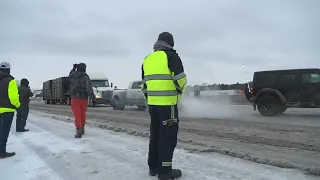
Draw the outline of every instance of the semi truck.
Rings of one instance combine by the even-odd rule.
[[[89,78],[90,77],[92,85],[93,91],[96,97],[96,102],[94,103],[89,97],[88,104],[89,106],[93,107],[100,104],[109,105],[113,104],[112,103],[113,95],[113,83],[108,81],[110,80],[102,73],[88,73]]]
[[[70,105],[71,104],[70,93],[70,82],[68,77],[60,77],[58,78],[46,81],[43,84],[43,99],[46,104],[66,104]],[[96,102],[94,103],[91,98],[88,98],[88,104],[90,107],[94,107],[101,104],[107,105],[111,105],[112,100],[113,96],[113,83],[109,83],[109,81],[107,77],[102,73],[88,73],[89,78],[91,79],[92,87],[94,93],[96,97]]]

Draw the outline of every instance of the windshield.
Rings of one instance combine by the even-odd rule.
[[[108,80],[91,80],[92,86],[93,87],[110,87],[109,84]]]

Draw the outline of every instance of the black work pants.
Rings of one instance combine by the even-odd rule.
[[[21,105],[17,110],[16,121],[16,130],[24,130],[26,125],[27,117],[28,119],[29,110],[29,106],[26,105],[24,106]]]
[[[7,142],[9,135],[13,119],[14,115],[13,111],[12,113],[4,113],[0,114],[0,154],[4,154],[6,152],[6,148]]]
[[[151,117],[150,132],[149,150],[148,159],[148,164],[150,169],[158,171],[158,174],[170,173],[172,169],[172,163],[173,153],[175,148],[177,144],[178,124],[179,121],[178,116],[178,110],[177,105],[171,106],[159,106],[149,105],[149,113]],[[166,124],[167,120],[174,120],[171,125]]]

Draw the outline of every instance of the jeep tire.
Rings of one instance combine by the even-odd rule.
[[[257,108],[261,115],[266,116],[273,116],[277,114],[281,111],[281,106],[275,97],[271,96],[262,96],[264,97],[260,97],[257,103]]]

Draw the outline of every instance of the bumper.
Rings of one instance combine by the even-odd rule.
[[[111,103],[111,99],[99,98],[96,99],[96,104],[105,104],[110,105]]]

